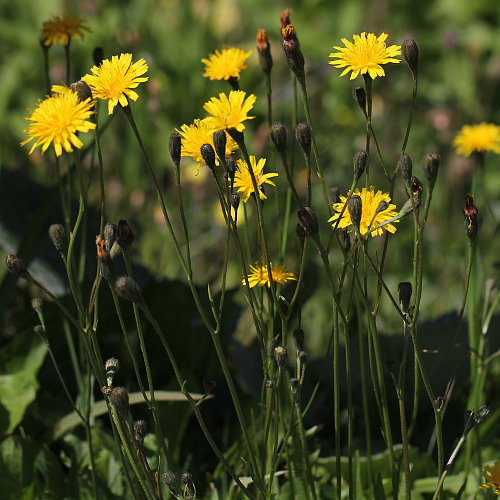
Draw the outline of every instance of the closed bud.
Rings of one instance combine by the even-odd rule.
[[[181,498],[181,494],[179,488],[177,475],[172,471],[168,471],[161,475],[162,480],[166,485],[171,493],[175,498]]]
[[[303,151],[307,158],[309,158],[311,149],[312,134],[310,126],[305,122],[299,122],[296,127],[296,137]]]
[[[330,199],[332,203],[339,203],[340,201],[340,188],[338,187],[334,187],[330,188]]]
[[[412,73],[416,76],[418,72],[419,56],[419,50],[418,45],[415,40],[411,39],[407,39],[402,43],[401,50],[404,57]]]
[[[181,136],[179,132],[175,131],[169,136],[169,153],[173,162],[175,166],[179,166],[181,155]]]
[[[308,360],[308,355],[306,351],[301,350],[298,354],[298,356],[299,360],[302,365],[306,365]]]
[[[411,180],[412,176],[412,161],[409,155],[405,154],[400,157],[400,158],[398,163],[401,174],[406,184],[409,184]]]
[[[230,157],[226,159],[226,165],[229,176],[231,180],[235,180],[234,179],[236,168],[236,163],[233,158],[230,158]]]
[[[401,305],[403,312],[408,312],[410,302],[412,294],[412,284],[409,282],[400,282],[398,286],[398,291],[399,301]]]
[[[347,228],[344,228],[339,231],[339,239],[342,246],[345,251],[347,252],[350,250],[351,246],[350,236],[348,231]]]
[[[109,222],[104,226],[103,233],[105,244],[106,249],[108,252],[112,250],[111,249],[116,239],[117,232],[117,228],[116,224],[110,223]]]
[[[234,193],[230,195],[230,203],[236,213],[237,213],[240,202],[240,196],[238,193]]]
[[[92,92],[88,84],[82,80],[80,80],[76,82],[71,84],[71,89],[77,94],[79,102],[83,102],[88,99],[92,99]]]
[[[107,383],[108,386],[112,386],[114,378],[120,367],[119,360],[113,357],[108,359],[105,363],[105,371],[106,375]]]
[[[307,232],[302,224],[299,221],[296,226],[296,232],[297,236],[302,244],[303,244]]]
[[[300,222],[309,235],[314,237],[318,234],[319,228],[317,217],[314,211],[311,207],[306,206],[298,211],[298,217]]]
[[[241,147],[242,144],[244,144],[244,135],[242,131],[238,131],[236,128],[232,127],[232,128],[227,129],[227,132],[233,140],[235,140],[237,144]]]
[[[295,394],[300,384],[299,385],[299,380],[296,378],[291,378],[290,381],[290,387],[293,394]]]
[[[28,279],[31,277],[23,262],[18,258],[14,255],[9,254],[6,258],[6,267],[11,273],[15,274],[24,279]]]
[[[185,471],[187,472],[182,473],[181,478],[182,483],[186,485],[191,485],[193,482],[193,478],[190,472]]]
[[[127,390],[123,387],[116,387],[111,390],[109,397],[118,414],[125,420],[129,420],[130,416],[129,395]]]
[[[36,325],[34,328],[34,332],[40,337],[43,342],[47,342],[47,337],[46,332],[42,325]]]
[[[127,250],[132,244],[135,239],[135,236],[130,226],[126,220],[123,219],[118,222],[116,237],[116,241],[122,250]]]
[[[464,225],[467,237],[471,240],[475,239],[477,235],[478,229],[478,208],[474,205],[472,196],[468,194],[465,200],[465,205],[463,209],[464,219]]]
[[[116,279],[116,269],[115,264],[111,257],[110,253],[106,247],[106,241],[98,235],[96,238],[96,246],[97,256],[100,263],[101,264],[100,269],[102,275],[108,282],[113,283]]]
[[[361,150],[354,154],[353,162],[354,178],[356,182],[359,180],[365,171],[368,160],[368,156],[365,150]]]
[[[288,357],[288,353],[287,348],[282,346],[279,346],[274,349],[274,356],[277,364],[280,368],[286,365]]]
[[[355,100],[358,104],[359,106],[362,110],[365,115],[366,113],[366,92],[364,88],[360,86],[355,86],[353,89],[353,96]]]
[[[385,201],[381,201],[378,205],[375,212],[374,216],[378,214],[383,211],[387,210],[389,206],[389,204]]]
[[[304,331],[299,328],[294,330],[293,335],[295,346],[297,350],[297,351],[301,351],[303,349],[304,343]]]
[[[141,292],[139,287],[135,281],[127,276],[121,276],[116,280],[115,285],[116,290],[119,295],[123,298],[134,303],[141,303],[143,300]]]
[[[481,406],[477,411],[475,421],[476,421],[476,425],[478,425],[485,421],[489,416],[491,412],[490,408],[486,406]]]
[[[215,153],[214,149],[211,144],[206,143],[208,144],[203,144],[200,149],[200,152],[203,159],[206,165],[212,170],[215,168]]]
[[[42,315],[42,305],[43,303],[41,298],[37,297],[36,297],[32,299],[31,304],[32,307],[39,316]]]
[[[143,445],[142,444],[147,433],[147,425],[145,420],[141,419],[134,422],[133,429],[134,427],[134,435],[135,441],[141,445]]]
[[[290,17],[290,16],[293,12],[293,9],[289,8],[286,9],[280,13],[280,17],[281,29],[285,28],[287,25],[291,24]]]
[[[104,56],[102,47],[95,47],[93,51],[93,59],[94,63],[97,67],[101,66],[102,62],[103,62]]]
[[[270,72],[272,68],[273,62],[270,50],[270,46],[266,30],[259,29],[257,35],[257,47],[259,59],[259,64],[262,71],[266,73]]]
[[[299,42],[294,29],[293,25],[289,24],[284,28],[282,29],[283,43],[283,48],[285,55],[286,61],[289,67],[295,74],[299,80],[304,80],[304,58],[301,51]]]
[[[279,153],[284,154],[286,151],[287,134],[286,129],[282,123],[277,122],[272,125],[271,130],[271,138],[276,148]]]
[[[225,162],[227,137],[225,130],[217,130],[213,135],[213,140],[215,151],[217,155],[223,164]]]
[[[349,200],[347,204],[348,211],[352,222],[354,227],[359,231],[362,214],[362,201],[360,195],[353,195]]]
[[[49,236],[56,250],[62,253],[66,251],[67,245],[67,241],[66,232],[64,228],[61,224],[52,224],[49,228]]]
[[[428,153],[424,156],[423,163],[423,167],[425,176],[429,184],[429,188],[433,189],[437,178],[440,161],[440,156],[435,153]]]

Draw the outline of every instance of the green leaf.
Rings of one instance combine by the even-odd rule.
[[[22,420],[27,407],[34,399],[38,388],[37,374],[45,358],[47,351],[42,341],[33,333],[28,331],[11,342],[0,351],[0,428],[2,435],[10,434]]]

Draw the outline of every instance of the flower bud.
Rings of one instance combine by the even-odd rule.
[[[412,73],[416,76],[418,72],[419,54],[419,50],[418,45],[415,40],[411,39],[407,39],[402,43],[401,50],[404,57]]]
[[[478,425],[485,421],[489,416],[491,412],[490,408],[486,406],[481,406],[477,411],[475,420],[476,424],[477,425]]]
[[[230,195],[230,201],[231,205],[236,213],[237,213],[240,202],[240,196],[238,193],[234,193]]]
[[[64,228],[61,224],[52,224],[49,228],[49,236],[56,250],[62,253],[66,251],[67,245],[67,241],[66,232]]]
[[[193,477],[192,477],[191,473],[187,472],[182,473],[181,478],[182,483],[186,485],[191,485],[193,481]]]
[[[303,349],[304,343],[304,331],[299,328],[294,330],[293,335],[295,346],[297,350],[297,351],[301,351]]]
[[[274,356],[277,364],[280,368],[286,365],[288,357],[288,353],[287,348],[282,346],[279,346],[274,349]]]
[[[102,63],[104,58],[103,49],[102,47],[95,47],[93,51],[93,59],[94,63],[97,67],[101,66]]]
[[[295,394],[300,384],[299,385],[299,380],[296,378],[291,378],[290,381],[290,387],[293,394]]]
[[[114,377],[119,370],[120,365],[118,359],[117,359],[113,357],[107,360],[105,364],[105,371],[106,375],[107,383],[108,386],[112,386]]]
[[[408,312],[410,302],[412,294],[412,284],[409,282],[400,282],[398,286],[398,291],[399,301],[402,308],[403,312]]]
[[[227,159],[226,157],[226,165],[229,177],[233,182],[234,178],[236,169],[236,163],[233,158],[228,157]]]
[[[6,267],[11,273],[16,274],[20,277],[24,279],[28,279],[31,277],[23,262],[18,258],[14,255],[9,254],[6,258]]]
[[[112,389],[109,397],[118,414],[125,420],[129,420],[130,416],[129,395],[127,390],[123,387],[116,387]]]
[[[135,239],[135,235],[128,223],[125,219],[120,219],[118,222],[118,226],[116,229],[116,241],[122,250],[128,250],[134,241]]]
[[[262,71],[266,73],[270,72],[272,68],[273,62],[270,50],[270,46],[266,30],[259,29],[257,35],[257,47],[259,59],[259,64]]]
[[[286,153],[286,148],[287,134],[286,129],[282,123],[277,122],[272,125],[271,130],[271,138],[278,152],[282,154]]]
[[[368,156],[365,150],[361,150],[354,154],[353,162],[354,178],[356,182],[360,179],[364,172],[368,161]]]
[[[181,156],[181,136],[179,132],[175,131],[169,136],[169,151],[172,161],[176,167],[179,165]]]
[[[147,425],[145,420],[141,419],[136,421],[135,421],[133,425],[134,431],[134,435],[135,441],[141,445],[143,444],[145,436],[146,436],[147,432]]]
[[[76,93],[80,102],[84,102],[88,99],[92,99],[92,92],[89,86],[85,81],[81,80],[71,84],[70,88]]]
[[[111,251],[111,249],[116,239],[117,232],[117,228],[116,224],[111,223],[107,222],[109,223],[106,223],[103,230],[103,234],[105,242],[105,246],[107,251]]]
[[[423,163],[423,167],[425,176],[429,184],[429,188],[433,189],[437,178],[440,162],[440,158],[438,154],[434,153],[428,153],[424,156]]]
[[[411,180],[412,176],[412,161],[409,155],[405,154],[403,154],[400,158],[398,163],[402,177],[406,184],[408,185]]]
[[[362,214],[362,201],[360,195],[354,195],[348,200],[347,206],[351,220],[353,224],[357,231],[359,231]]]
[[[361,109],[362,109],[363,113],[366,114],[366,92],[364,88],[360,86],[355,86],[353,89],[353,96],[356,101]]]
[[[115,264],[111,257],[110,252],[106,248],[106,244],[105,240],[98,235],[96,238],[96,246],[97,256],[99,261],[101,265],[100,270],[102,275],[109,283],[113,283],[116,278],[116,269]]]
[[[298,211],[298,217],[300,222],[309,235],[314,237],[318,234],[319,228],[317,217],[314,211],[311,207],[306,206]]]
[[[347,228],[344,228],[339,231],[339,239],[342,246],[345,251],[347,252],[350,250],[351,246],[350,236],[348,231]]]
[[[302,224],[299,221],[296,226],[296,234],[302,245],[303,243],[307,232]]]
[[[287,25],[291,24],[290,17],[290,16],[293,12],[293,9],[289,8],[286,9],[280,13],[280,17],[281,29],[285,28]]]
[[[218,130],[213,135],[213,140],[215,151],[217,155],[223,164],[225,162],[226,154],[226,150],[227,136],[225,130]]]
[[[304,77],[304,58],[301,51],[299,42],[294,29],[293,25],[289,24],[284,28],[282,29],[283,43],[283,48],[285,55],[286,61],[290,69],[294,72],[298,79],[303,81]]]
[[[478,211],[473,202],[473,197],[470,195],[466,195],[465,204],[463,211],[465,222],[464,220],[464,225],[467,237],[471,240],[475,239],[477,235],[478,229],[478,216],[477,218]]]
[[[214,149],[211,144],[206,143],[208,144],[203,144],[200,149],[200,152],[203,159],[206,165],[212,170],[215,168],[215,153]]]
[[[236,128],[232,127],[227,129],[227,132],[234,141],[241,147],[242,144],[244,144],[244,134],[242,131],[238,131]]]
[[[179,488],[177,475],[172,471],[168,471],[161,475],[162,480],[167,486],[172,495],[176,498],[181,498],[181,494]]]
[[[134,303],[141,303],[143,300],[141,292],[139,287],[135,281],[127,276],[121,276],[116,280],[115,285],[116,290],[119,295],[123,298]]]
[[[298,356],[299,360],[302,365],[306,365],[308,360],[308,355],[306,351],[301,350],[298,354]]]
[[[307,158],[311,157],[310,156],[311,146],[312,134],[310,126],[305,122],[299,122],[296,127],[296,137],[303,151]]]
[[[34,332],[39,336],[44,343],[48,342],[47,341],[47,335],[45,330],[42,325],[36,325],[34,328]]]

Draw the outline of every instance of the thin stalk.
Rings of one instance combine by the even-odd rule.
[[[68,43],[64,46],[65,54],[66,74],[66,83],[69,87],[70,81],[70,64],[71,60],[70,55],[70,49],[71,37],[68,37]]]

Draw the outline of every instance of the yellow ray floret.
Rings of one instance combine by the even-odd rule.
[[[234,186],[240,194],[242,202],[247,202],[251,194],[255,192],[251,175],[246,162],[242,160],[237,160],[237,168],[235,173]],[[276,173],[270,173],[264,174],[263,170],[266,160],[265,158],[261,158],[257,163],[254,155],[249,156],[251,166],[259,193],[259,197],[263,200],[267,198],[262,190],[261,186],[266,183],[275,186],[274,182],[270,180],[270,179],[279,175]]]
[[[465,156],[469,156],[474,152],[479,152],[492,151],[496,153],[500,153],[500,127],[491,123],[482,122],[482,123],[475,125],[464,125],[455,138],[453,144],[458,154]]]
[[[257,264],[254,266],[250,266],[250,272],[248,275],[248,284],[250,288],[257,286],[263,287],[264,286],[270,287],[270,282],[268,270],[266,265]],[[271,262],[270,264],[272,279],[275,283],[284,284],[289,280],[297,280],[295,273],[286,271],[284,263],[278,266],[274,266]],[[242,279],[242,284],[246,285],[246,280]]]
[[[232,47],[234,48],[224,49],[221,51],[216,50],[214,54],[210,54],[208,59],[205,58],[201,60],[205,65],[205,71],[203,75],[211,80],[227,80],[230,78],[234,78],[239,79],[241,70],[248,68],[245,63],[246,59],[251,55],[251,51],[246,52],[241,49]]]
[[[253,119],[253,116],[248,116],[248,112],[252,109],[257,97],[251,93],[245,100],[246,92],[237,90],[229,92],[229,97],[223,93],[219,93],[219,98],[213,97],[204,105],[204,109],[211,115],[207,119],[211,125],[216,130],[221,130],[231,128],[235,128],[240,132],[245,129],[244,120]]]

